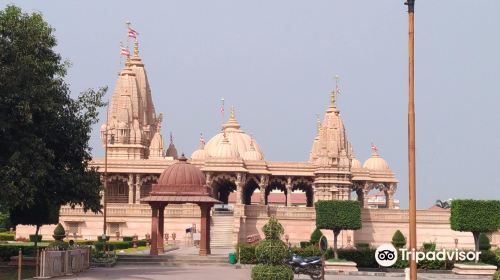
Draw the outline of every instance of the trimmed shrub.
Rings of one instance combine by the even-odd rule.
[[[479,260],[480,262],[488,264],[497,266],[499,265],[500,257],[497,256],[494,252],[489,250],[484,250],[486,251],[481,251],[481,253],[479,256]]]
[[[239,259],[241,264],[256,264],[257,260],[255,255],[255,251],[256,245],[254,244],[250,244],[239,243],[236,247],[236,256],[237,260]]]
[[[76,240],[75,243],[77,245],[95,245],[93,244],[97,242],[96,241],[90,240]]]
[[[311,235],[310,239],[310,243],[314,245],[318,244],[320,239],[323,235],[320,229],[318,228],[316,228]]]
[[[394,234],[392,238],[392,243],[395,248],[401,248],[405,247],[406,243],[406,240],[404,236],[400,230],[397,230]]]
[[[362,250],[344,249],[340,249],[338,252],[339,259],[343,259],[357,263],[358,267],[373,268],[379,268],[378,264],[375,259],[375,249],[367,248]],[[333,257],[333,252],[331,252],[331,257]]]
[[[29,237],[30,242],[41,242],[42,240],[42,235],[30,234]]]
[[[305,248],[310,246],[314,244],[313,243],[309,241],[302,241],[299,243],[300,247],[301,248]]]
[[[370,249],[370,244],[365,242],[359,242],[355,243],[355,248],[359,250],[365,250]]]
[[[423,250],[426,252],[431,251],[435,251],[436,249],[436,243],[434,242],[424,242],[423,245]]]
[[[7,261],[9,261],[11,256],[17,256],[20,248],[22,251],[24,256],[35,256],[35,251],[34,246],[10,245],[12,244],[0,244],[0,260]],[[39,249],[43,249],[45,247],[43,246],[38,246]]]
[[[320,251],[318,247],[313,245],[310,245],[310,246],[303,248],[298,248],[296,247],[292,248],[292,253],[296,254],[302,257],[307,258],[305,257],[319,256],[321,255]]]
[[[138,240],[137,242],[137,246],[142,246],[140,247],[145,246],[146,246],[148,241],[143,239],[144,240]]]
[[[500,280],[500,270],[498,271],[497,271],[493,274],[492,279],[495,280]]]
[[[58,223],[58,224],[54,230],[53,238],[60,241],[63,240],[66,234],[65,230],[61,223]]]
[[[276,265],[258,264],[252,269],[251,276],[252,280],[293,280],[294,275],[292,271],[289,266],[285,265]]]
[[[131,236],[123,236],[123,241],[133,241],[133,237]]]
[[[258,263],[261,263],[273,265],[279,265],[283,263],[289,256],[288,246],[281,240],[270,239],[266,239],[259,242],[255,249],[255,255],[257,259]]]
[[[7,233],[0,233],[0,241],[14,241],[15,239],[15,234]]]
[[[487,235],[483,233],[482,232],[479,236],[479,250],[483,251],[486,250],[490,250],[491,248],[490,240],[489,239]]]

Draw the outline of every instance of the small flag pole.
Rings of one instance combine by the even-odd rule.
[[[224,104],[225,100],[222,96],[221,101],[221,110],[220,108],[221,114],[221,129],[223,129],[224,121],[225,113]]]

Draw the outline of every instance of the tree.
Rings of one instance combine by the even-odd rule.
[[[480,233],[490,232],[495,231],[500,228],[500,200],[453,200],[451,206],[451,214],[450,218],[451,228],[456,231],[469,232],[473,234],[475,245],[475,251],[479,252],[479,237]]]
[[[452,199],[447,199],[449,200],[443,200],[445,201],[440,200],[436,200],[435,205],[441,208],[445,209],[449,209],[451,207],[451,203]]]
[[[392,243],[395,248],[402,248],[406,245],[406,241],[405,237],[400,230],[397,230],[394,234],[392,238]]]
[[[479,250],[483,251],[492,249],[491,248],[491,245],[490,240],[486,234],[485,233],[481,233],[479,236]]]
[[[68,86],[64,80],[68,63],[62,62],[61,56],[54,51],[56,43],[52,28],[44,21],[40,13],[25,14],[16,6],[7,6],[0,14],[0,148],[0,209],[8,209],[15,224],[36,224],[55,221],[48,215],[45,220],[39,215],[45,214],[66,204],[71,206],[82,205],[85,211],[90,210],[97,213],[100,209],[100,198],[101,184],[97,170],[89,166],[91,149],[88,144],[91,132],[91,126],[98,121],[98,108],[104,105],[102,98],[107,89],[103,88],[96,91],[90,89],[82,93],[75,99],[71,98]]]
[[[361,228],[361,207],[359,201],[341,200],[336,200],[334,201],[319,201],[315,204],[316,214],[316,226],[320,229],[328,229],[333,230],[334,238],[334,255],[335,259],[338,259],[337,244],[337,240],[338,236],[342,230],[356,230]]]

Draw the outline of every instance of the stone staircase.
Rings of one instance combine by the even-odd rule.
[[[163,266],[176,267],[199,266],[231,266],[228,263],[228,257],[219,255],[220,256],[209,256],[203,257],[192,255],[177,255],[169,254],[156,256],[142,255],[134,255],[130,254],[126,255],[122,255],[118,254],[117,265],[131,265],[133,266],[138,265]]]
[[[233,233],[234,221],[233,213],[229,211],[225,212],[221,211],[214,211],[211,218],[210,235],[211,242],[210,244],[211,248],[232,248],[233,246],[232,241],[233,237]]]

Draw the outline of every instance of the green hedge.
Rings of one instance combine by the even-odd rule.
[[[41,242],[42,240],[42,235],[30,234],[29,237],[30,242],[36,242],[34,241]]]
[[[236,247],[236,256],[237,260],[239,259],[241,264],[256,264],[257,261],[256,258],[255,252],[256,244],[250,244],[238,243]]]
[[[492,279],[495,280],[500,280],[500,270],[498,271],[496,271],[493,276]]]
[[[9,261],[11,256],[17,256],[20,248],[22,251],[24,256],[35,256],[35,251],[34,246],[11,245],[9,244],[0,244],[0,260],[7,261]],[[39,250],[45,248],[45,246],[38,246]]]
[[[131,236],[123,236],[123,241],[133,241],[133,237]]]
[[[313,243],[309,241],[301,241],[299,242],[300,248],[306,248],[312,245],[313,245]]]
[[[488,232],[495,231],[500,228],[500,200],[463,200],[458,199],[452,200],[450,221],[451,227],[454,231],[483,232]]]
[[[97,241],[89,240],[77,240],[74,242],[78,245],[94,245],[96,242]]]
[[[370,244],[365,242],[356,242],[354,246],[355,246],[356,249],[361,250],[365,250],[370,248]]]
[[[251,276],[251,280],[293,280],[294,275],[292,271],[289,266],[285,265],[276,265],[258,264],[252,269]]]
[[[14,241],[15,239],[15,234],[13,233],[0,233],[0,241]]]
[[[334,200],[332,201],[319,201],[315,203],[316,215],[316,226],[321,229],[342,230],[350,229],[351,230],[356,230],[362,228],[361,219],[361,207],[359,201],[341,200]]]
[[[292,249],[292,253],[296,254],[305,258],[307,257],[318,256],[320,255],[320,252],[318,247],[313,245],[311,245],[304,248],[293,247]]]
[[[106,243],[108,252],[109,251],[118,250],[128,249],[133,247],[133,242],[131,241],[111,241]],[[94,245],[96,250],[98,251],[102,251],[104,243],[102,242],[95,242]],[[146,241],[144,240],[139,240],[137,243],[138,246],[146,246]]]

